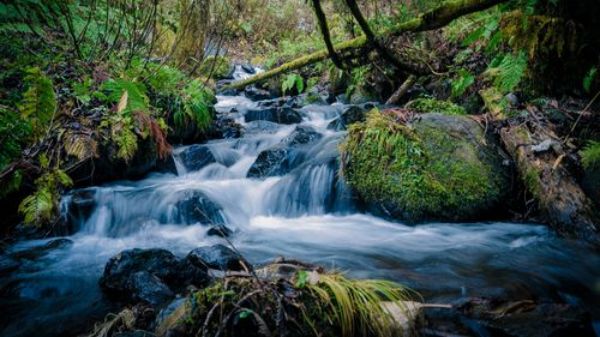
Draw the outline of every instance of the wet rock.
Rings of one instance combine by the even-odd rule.
[[[210,247],[202,247],[194,249],[188,254],[187,258],[194,266],[204,266],[213,269],[221,270],[225,271],[229,270],[236,271],[240,271],[245,270],[244,266],[251,269],[251,265],[240,255],[224,245],[218,244]]]
[[[192,145],[187,148],[180,153],[179,152],[179,157],[186,169],[192,171],[196,171],[210,164],[218,162],[210,148],[204,145]]]
[[[78,165],[74,165],[78,159],[69,157],[69,161],[66,166],[72,165],[76,166],[68,174],[78,186],[85,185],[91,185],[121,179],[128,179],[132,180],[141,179],[149,173],[157,169],[160,164],[161,160],[158,156],[155,143],[151,136],[138,141],[138,149],[132,158],[127,161],[118,157],[118,148],[115,144],[111,143],[100,146],[98,150],[99,158],[91,158]]]
[[[247,176],[251,178],[257,178],[283,175],[289,172],[303,161],[304,156],[302,151],[298,151],[297,147],[314,142],[322,138],[322,134],[315,131],[312,127],[306,126],[297,126],[295,130],[279,144],[274,147],[261,152],[249,170]]]
[[[132,292],[132,296],[135,301],[143,301],[154,306],[159,306],[169,301],[175,294],[157,277],[145,271],[139,271],[130,276],[128,287]]]
[[[136,248],[124,251],[112,257],[107,263],[102,276],[99,281],[102,288],[108,294],[129,302],[142,300],[154,305],[161,303],[172,297],[174,293],[188,285],[203,286],[209,281],[209,277],[204,266],[200,265],[193,265],[186,260],[180,260],[167,250],[161,249],[140,249]]]
[[[347,126],[354,123],[364,121],[366,117],[366,112],[367,112],[374,107],[366,104],[361,106],[355,105],[349,107],[343,110],[340,116],[328,124],[327,129],[332,130],[339,131],[346,130]]]
[[[239,138],[241,135],[242,126],[233,119],[231,118],[218,118],[213,125],[210,132],[212,136],[211,138],[222,139]]]
[[[21,259],[34,260],[39,258],[47,254],[53,250],[66,248],[72,245],[74,243],[69,239],[62,238],[58,239],[55,239],[48,242],[46,244],[34,247],[21,251],[15,252],[10,256],[16,259]]]
[[[221,225],[225,224],[225,220],[222,214],[222,208],[200,191],[185,191],[184,194],[175,205],[176,208],[179,212],[180,217],[179,221],[187,224],[197,223],[215,225]]]
[[[252,178],[257,178],[275,176],[283,175],[291,170],[292,166],[289,159],[290,159],[289,155],[290,149],[282,148],[279,147],[266,150],[260,153],[256,160],[252,165],[248,172],[247,177]]]
[[[262,89],[258,88],[255,86],[249,86],[245,88],[244,93],[245,96],[254,101],[266,100],[271,98],[273,97],[271,93],[267,90]]]
[[[67,217],[66,221],[71,228],[74,229],[75,224],[81,223],[88,219],[91,215],[96,205],[95,195],[96,193],[94,189],[81,189],[72,191],[67,197],[71,199],[68,204]]]
[[[207,231],[207,235],[209,236],[228,237],[232,235],[234,233],[229,228],[224,225],[214,225]]]
[[[180,317],[179,312],[183,312],[188,313],[190,310],[190,299],[184,297],[180,297],[175,299],[159,312],[157,316],[156,315],[155,326],[157,327],[156,332],[160,335],[162,335],[161,332],[165,331],[172,327],[172,325],[177,324],[179,320],[174,318]]]
[[[294,124],[302,122],[302,117],[300,113],[294,109],[281,107],[283,108],[270,108],[259,110],[248,110],[244,116],[245,122],[250,122],[259,120],[263,120],[277,123],[282,124]]]
[[[241,67],[246,73],[250,74],[254,74],[256,73],[256,69],[251,65],[247,64],[242,64]]]
[[[290,135],[283,140],[283,143],[287,146],[294,147],[292,146],[305,145],[311,143],[318,140],[322,138],[322,134],[319,133],[309,126],[304,126],[298,125],[295,129]]]
[[[172,155],[169,155],[164,158],[158,160],[156,164],[156,171],[162,173],[168,173],[177,174],[177,170],[174,158],[173,159]]]

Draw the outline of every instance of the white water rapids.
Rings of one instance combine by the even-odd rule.
[[[220,207],[227,226],[234,231],[231,241],[252,263],[261,264],[280,256],[304,260],[347,272],[354,277],[379,277],[401,282],[418,290],[429,300],[449,301],[466,296],[494,295],[503,293],[558,297],[572,301],[590,301],[599,298],[600,276],[598,255],[583,246],[558,238],[542,225],[499,223],[444,224],[435,223],[412,226],[391,222],[357,211],[334,166],[338,142],[345,133],[327,130],[326,125],[341,112],[342,104],[303,107],[303,123],[323,135],[321,139],[302,148],[302,163],[285,175],[262,178],[247,178],[247,173],[261,151],[274,147],[294,131],[296,125],[271,125],[266,130],[244,123],[243,112],[258,105],[242,96],[218,96],[217,111],[234,117],[248,129],[242,138],[211,141],[207,145],[218,161],[195,171],[188,169],[179,156],[187,147],[177,148],[174,154],[179,174],[153,174],[141,181],[121,181],[90,189],[96,203],[90,216],[76,225],[77,232],[68,238],[74,243],[63,248],[54,250],[18,270],[9,280],[4,280],[2,286],[11,289],[0,304],[12,308],[2,320],[1,336],[58,335],[85,321],[101,320],[108,310],[114,310],[102,297],[97,281],[108,259],[124,249],[158,247],[165,248],[180,256],[199,246],[223,243],[223,238],[207,236],[208,225],[200,223],[182,223],[177,201],[185,191],[201,191]],[[44,244],[48,239],[18,243],[11,251],[16,252]],[[69,195],[62,202],[68,205]]]

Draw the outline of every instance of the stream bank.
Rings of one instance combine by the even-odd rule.
[[[550,330],[559,331],[563,325],[552,317],[573,314],[588,335],[598,321],[600,255],[587,244],[563,239],[543,225],[500,222],[402,224],[359,212],[364,207],[352,195],[338,174],[338,145],[347,132],[328,126],[356,106],[340,103],[313,105],[298,105],[292,100],[271,99],[254,101],[243,95],[218,96],[217,113],[222,120],[232,120],[243,127],[243,135],[176,148],[173,155],[177,173],[153,173],[140,181],[121,181],[74,191],[62,197],[62,210],[72,224],[73,234],[61,239],[42,239],[18,242],[7,249],[3,257],[1,306],[13,309],[2,318],[2,336],[66,336],[87,332],[109,312],[119,312],[123,303],[110,300],[98,283],[110,258],[125,250],[159,248],[172,252],[177,260],[184,259],[193,249],[227,243],[221,236],[209,235],[214,226],[223,225],[231,231],[229,239],[248,262],[257,268],[280,256],[302,260],[334,270],[343,270],[352,278],[381,278],[396,281],[419,292],[428,303],[452,303],[461,311],[435,312],[429,318],[432,330],[475,335],[479,334],[521,335],[519,319],[535,321]],[[525,314],[498,325],[487,313],[510,303],[521,303],[513,313]],[[276,123],[298,118],[301,122],[288,124]],[[535,326],[529,333],[550,331]]]

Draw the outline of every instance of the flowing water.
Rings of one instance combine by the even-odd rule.
[[[347,272],[351,276],[360,278],[373,277],[399,281],[420,291],[428,301],[450,301],[469,296],[509,296],[517,299],[539,297],[584,305],[598,316],[596,305],[600,299],[600,256],[583,245],[558,238],[544,226],[506,223],[434,223],[412,226],[391,222],[357,211],[346,186],[339,180],[336,165],[337,145],[345,133],[326,130],[327,124],[339,114],[344,105],[302,107],[303,126],[310,126],[323,137],[294,151],[295,168],[286,174],[265,178],[247,178],[247,173],[261,151],[277,146],[295,130],[296,126],[257,122],[244,123],[244,111],[258,105],[242,96],[219,96],[217,108],[219,113],[231,115],[247,128],[241,139],[214,140],[206,144],[217,161],[197,170],[189,169],[182,157],[188,147],[177,148],[174,153],[178,174],[153,174],[139,182],[123,181],[87,189],[95,203],[91,214],[75,222],[77,233],[67,238],[73,242],[30,259],[8,277],[1,278],[3,315],[0,319],[0,336],[63,336],[103,318],[106,312],[118,310],[103,297],[97,284],[105,263],[113,255],[127,248],[163,247],[182,257],[194,247],[223,243],[223,239],[207,235],[207,224],[189,222],[178,208],[178,201],[197,190],[221,207],[219,214],[233,231],[232,242],[252,263],[261,264],[280,256],[304,260]],[[8,250],[13,254],[29,251],[45,244],[50,240],[20,242]],[[72,196],[63,197],[62,207],[67,213]]]

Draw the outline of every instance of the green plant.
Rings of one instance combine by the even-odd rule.
[[[441,113],[447,115],[465,115],[466,111],[460,106],[448,101],[444,101],[431,98],[418,98],[418,99],[408,102],[405,107],[416,111],[422,113]]]
[[[487,77],[492,80],[493,84],[504,94],[513,90],[519,85],[526,74],[528,63],[527,55],[522,51],[515,53],[508,53],[500,55],[493,59],[484,74]]]
[[[458,97],[464,94],[467,89],[472,85],[473,85],[475,81],[475,77],[469,72],[462,68],[458,70],[455,78],[452,82],[452,97]]]
[[[283,81],[281,86],[283,94],[284,94],[290,91],[295,88],[298,93],[302,93],[304,89],[304,80],[302,76],[298,74],[294,73],[289,73]]]
[[[26,70],[26,75],[24,79],[27,89],[23,94],[23,98],[19,105],[19,110],[23,119],[27,120],[31,123],[33,132],[37,136],[41,136],[50,126],[57,108],[57,103],[52,80],[48,77],[37,67],[33,67]]]
[[[581,154],[583,166],[587,169],[594,169],[600,167],[600,141],[590,141],[584,148],[580,153]]]
[[[53,220],[57,213],[61,189],[65,187],[69,187],[73,185],[71,178],[63,171],[59,169],[55,169],[47,172],[40,177],[35,181],[36,191],[31,195],[22,200],[19,206],[19,211],[24,217],[24,222],[26,225],[41,226]],[[45,164],[41,165],[44,169]]]
[[[447,129],[439,124],[442,119],[434,118],[430,119],[418,118],[414,124],[404,125],[396,122],[394,117],[373,111],[368,114],[366,122],[353,124],[349,128],[347,140],[341,145],[343,174],[350,185],[367,201],[382,205],[395,216],[411,221],[418,221],[430,218],[446,218],[455,219],[472,217],[478,211],[478,207],[486,207],[497,202],[502,194],[506,175],[483,155],[480,141],[472,138],[484,137],[481,130],[474,126],[466,134],[458,135],[453,127]],[[465,126],[469,124],[464,117],[455,117],[452,122]]]
[[[397,325],[394,319],[382,304],[382,302],[392,302],[399,306],[404,312],[409,320],[412,319],[410,310],[405,306],[405,302],[414,297],[414,293],[397,283],[381,280],[351,280],[340,274],[313,274],[315,279],[307,282],[308,272],[300,271],[297,275],[297,280],[302,281],[295,284],[300,288],[306,288],[315,299],[319,310],[323,312],[324,316],[333,321],[333,325],[340,328],[342,336],[350,337],[359,335],[364,336],[372,334],[376,336],[392,336]],[[318,323],[312,318],[305,315],[309,325],[314,326]]]
[[[204,85],[201,81],[196,79],[189,82],[180,93],[181,103],[174,113],[174,118],[176,125],[183,126],[187,124],[187,121],[192,121],[197,126],[199,130],[204,130],[209,127],[212,120],[212,105],[215,99],[214,95],[211,90]]]
[[[589,93],[591,89],[593,83],[597,76],[598,68],[594,65],[587,73],[583,80],[583,87],[585,91]]]

